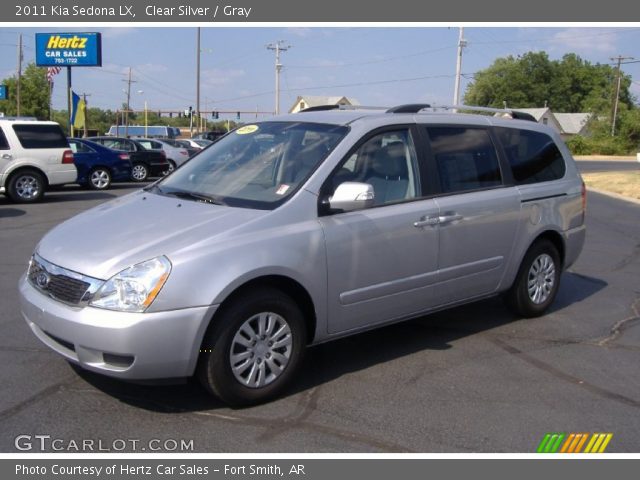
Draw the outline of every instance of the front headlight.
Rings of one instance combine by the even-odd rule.
[[[96,293],[90,305],[95,307],[128,312],[142,312],[149,307],[165,283],[171,271],[171,263],[166,257],[161,256],[132,266],[120,272],[107,281],[103,285]]]

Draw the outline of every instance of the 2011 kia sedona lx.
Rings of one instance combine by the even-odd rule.
[[[279,394],[297,370],[305,347],[452,306],[502,294],[517,316],[532,317],[543,314],[555,299],[562,271],[576,261],[585,240],[585,188],[570,153],[556,132],[513,111],[510,119],[484,115],[427,111],[425,105],[405,105],[387,110],[316,108],[237,128],[167,177],[139,191],[98,206],[55,227],[38,244],[20,286],[22,311],[29,326],[40,340],[67,359],[91,371],[128,380],[198,376],[205,387],[229,404],[242,405],[264,401]]]

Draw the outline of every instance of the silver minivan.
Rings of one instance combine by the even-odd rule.
[[[306,347],[464,303],[502,294],[517,316],[532,317],[545,313],[557,294],[561,273],[577,259],[585,240],[585,188],[568,149],[554,130],[523,118],[527,115],[511,111],[511,118],[425,110],[426,105],[406,105],[386,110],[317,108],[239,127],[174,172],[144,189],[93,208],[53,228],[38,245],[20,282],[22,312],[30,328],[40,340],[70,361],[92,371],[127,380],[181,378],[197,375],[206,388],[230,405],[245,405],[265,401],[280,393],[294,375]]]

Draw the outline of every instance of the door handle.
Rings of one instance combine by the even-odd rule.
[[[438,217],[438,224],[441,225],[451,223],[455,221],[462,220],[463,216],[459,214],[452,214],[448,215],[443,215]]]
[[[4,153],[6,154],[2,154],[2,159],[6,159],[8,160],[12,159],[12,155],[10,154],[8,154]]]
[[[420,220],[413,223],[413,226],[417,228],[421,228],[427,226],[434,226],[438,224],[439,222],[439,217],[435,216],[431,216],[433,217],[422,217]]]

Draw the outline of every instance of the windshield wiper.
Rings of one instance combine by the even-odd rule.
[[[208,203],[218,205],[225,205],[225,203],[217,197],[207,195],[203,194],[185,191],[176,190],[176,191],[161,192],[165,195],[170,196],[174,196],[179,198],[186,199]]]
[[[143,188],[142,190],[148,192],[154,191],[163,194],[164,192],[157,184],[157,182],[155,182]]]

